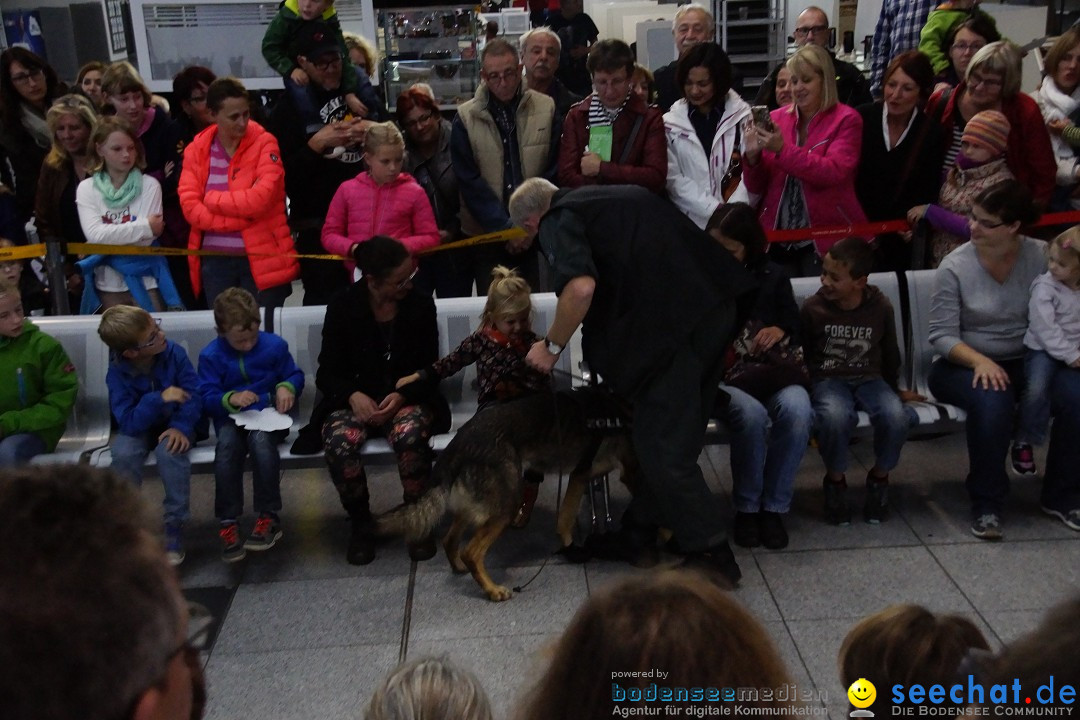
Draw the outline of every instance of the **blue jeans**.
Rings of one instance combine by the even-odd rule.
[[[147,455],[153,450],[165,492],[163,505],[165,525],[180,525],[189,518],[190,486],[190,459],[187,453],[170,453],[166,448],[166,440],[155,443],[159,432],[151,432],[137,436],[117,434],[112,443],[112,468],[121,475],[125,475],[137,486],[141,486],[143,469]]]
[[[730,396],[730,402],[720,419],[725,422],[731,433],[730,457],[735,510],[739,512],[755,513],[761,510],[784,514],[790,510],[795,475],[806,450],[812,426],[813,413],[809,395],[802,386],[791,385],[773,394],[764,404],[745,392],[722,384],[719,388]]]
[[[1040,446],[1045,440],[1051,412],[1051,387],[1058,369],[1064,368],[1065,364],[1055,359],[1046,352],[1028,349],[1024,359],[1024,369],[1025,385],[1020,397],[1019,413],[1015,437],[1016,441]]]
[[[1009,488],[1009,479],[1004,465],[1013,434],[1016,403],[1024,385],[1023,361],[1019,359],[997,361],[1010,378],[1010,383],[1003,391],[972,386],[974,370],[939,358],[932,364],[928,378],[930,391],[938,400],[963,408],[967,414],[965,427],[969,460],[969,474],[966,482],[975,517],[988,513],[1001,513]]]
[[[9,468],[25,465],[35,456],[46,452],[45,442],[38,436],[32,433],[16,433],[3,438],[0,442],[0,468]]]
[[[1051,408],[1054,419],[1050,434],[1050,442],[1041,500],[1042,506],[1065,512],[1069,510],[1080,508],[1080,426],[1080,370],[1073,368],[1063,368],[1055,374],[1051,387]]]
[[[280,458],[277,445],[288,432],[284,431],[268,432],[247,430],[239,427],[231,420],[225,420],[217,429],[217,440],[214,465],[215,475],[215,515],[220,520],[235,520],[242,514],[244,503],[244,489],[243,480],[245,460],[249,452],[253,461],[253,508],[258,514],[267,513],[278,515],[282,506],[280,491]]]
[[[826,378],[815,382],[811,392],[815,417],[815,430],[821,456],[829,473],[844,473],[848,465],[848,451],[851,434],[858,422],[857,410],[863,410],[869,414],[874,433],[875,469],[888,473],[896,466],[912,420],[896,392],[881,378],[858,381],[835,378]]]

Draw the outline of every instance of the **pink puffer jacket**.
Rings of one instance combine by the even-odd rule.
[[[380,186],[373,181],[366,170],[339,187],[329,207],[321,236],[322,245],[329,252],[348,257],[352,244],[366,241],[375,235],[387,235],[400,241],[413,253],[439,244],[440,235],[428,197],[412,176],[403,172],[394,180]],[[350,259],[344,262],[351,276],[354,264]]]

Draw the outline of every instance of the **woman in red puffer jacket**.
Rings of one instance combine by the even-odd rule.
[[[368,170],[340,185],[330,205],[321,235],[323,247],[329,252],[351,258],[354,246],[376,235],[386,235],[399,241],[414,255],[419,251],[438,245],[440,240],[439,230],[427,194],[411,175],[401,172],[404,154],[404,139],[392,122],[373,124],[366,132],[364,157]],[[351,259],[345,261],[346,268],[352,276],[354,264]]]

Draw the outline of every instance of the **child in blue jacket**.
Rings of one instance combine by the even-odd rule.
[[[304,376],[293,360],[286,342],[277,335],[260,331],[260,312],[255,298],[246,290],[234,287],[224,291],[214,300],[214,317],[219,336],[200,352],[198,372],[200,393],[206,411],[214,421],[217,438],[215,461],[215,513],[220,523],[219,533],[223,544],[223,561],[235,562],[245,557],[246,550],[263,551],[272,547],[282,535],[278,513],[281,509],[279,444],[289,434],[287,429],[269,432],[238,427],[231,415],[242,411],[274,408],[282,414],[291,411],[304,385]],[[244,506],[243,478],[245,459],[250,452],[253,462],[253,506],[258,515],[253,531],[245,542],[241,542],[238,521]]]
[[[189,515],[190,483],[190,460],[187,453],[194,443],[202,408],[195,371],[183,348],[167,339],[158,321],[142,308],[122,305],[110,308],[103,314],[98,333],[114,354],[106,377],[111,411],[119,429],[112,442],[112,467],[140,486],[146,457],[153,449],[165,491],[164,508],[166,550],[171,563],[176,565],[183,561],[182,528]]]

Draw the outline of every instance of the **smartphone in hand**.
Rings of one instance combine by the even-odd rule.
[[[753,120],[755,125],[770,132],[774,131],[774,125],[771,119],[769,108],[764,105],[756,105],[751,107]]]

